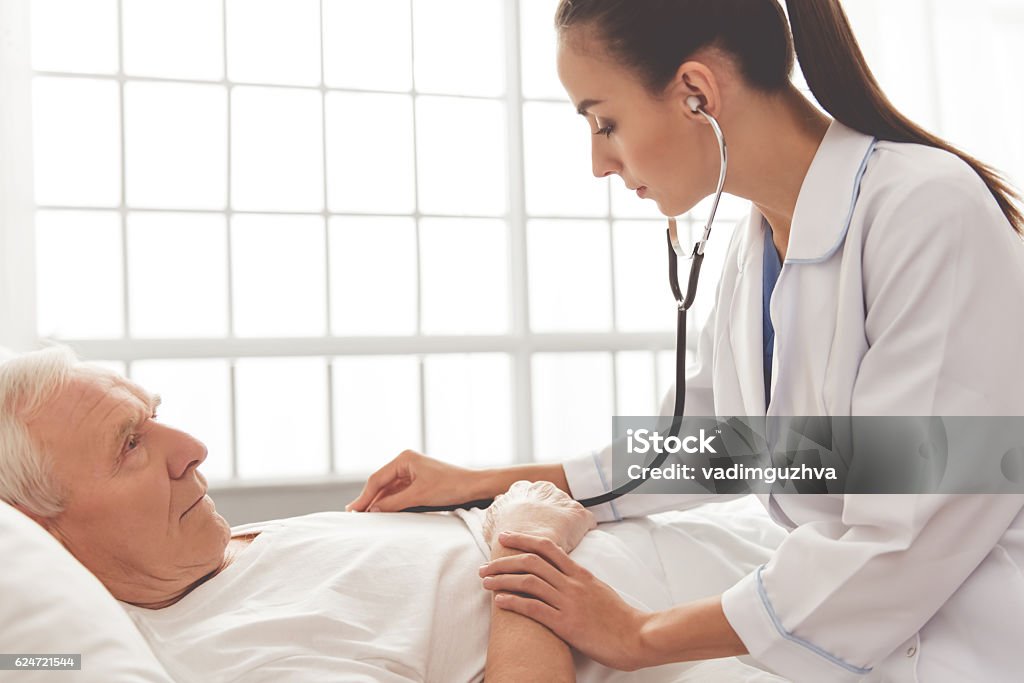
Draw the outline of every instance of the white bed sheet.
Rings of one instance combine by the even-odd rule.
[[[476,569],[489,555],[480,533],[483,511],[462,511],[454,515],[325,513],[240,527],[235,532],[263,531],[226,571],[167,609],[154,611],[125,606],[165,667],[179,683],[310,681],[481,681],[490,613],[488,594],[480,587]],[[756,501],[739,500],[689,511],[603,525],[584,539],[572,555],[636,606],[651,611],[720,592],[766,559],[783,536]],[[782,680],[734,658],[659,667],[628,673],[614,671],[577,656],[577,679],[582,683],[625,681],[644,683],[678,683],[686,681],[767,683]]]

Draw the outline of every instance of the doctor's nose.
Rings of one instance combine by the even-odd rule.
[[[602,153],[598,148],[598,141],[595,141],[592,151],[592,167],[593,175],[598,178],[606,177],[613,174],[621,176],[621,165],[612,156]]]

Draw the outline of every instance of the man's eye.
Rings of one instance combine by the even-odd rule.
[[[136,449],[140,443],[140,439],[138,435],[132,435],[127,441],[125,445],[125,452],[127,453],[132,451]]]

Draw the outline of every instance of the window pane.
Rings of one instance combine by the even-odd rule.
[[[642,221],[616,221],[613,226],[615,275],[615,294],[617,326],[620,331],[675,331],[677,307],[668,281],[667,244],[664,224]],[[690,265],[689,259],[679,259],[679,282],[684,294]],[[705,290],[703,278],[700,289]],[[717,279],[716,275],[708,279]]]
[[[227,265],[225,219],[221,214],[130,213],[128,218],[129,292],[132,336],[163,338],[190,337],[224,337],[227,333]]]
[[[406,449],[422,451],[420,414],[419,363],[415,356],[388,357],[339,357],[333,361],[333,375],[336,469],[340,472],[366,474],[376,470]]]
[[[122,0],[123,14],[124,67],[126,73],[134,75],[211,80],[220,80],[223,76],[223,32],[221,3],[208,0]]]
[[[412,87],[411,25],[409,0],[376,0],[369,2],[354,0],[323,0],[324,80],[329,87],[344,87],[362,89],[407,91]]]
[[[31,8],[31,34],[32,68],[42,71],[60,71],[103,74],[116,72],[118,67],[117,20],[117,0],[33,0],[28,4]]]
[[[611,297],[611,263],[608,224],[602,221],[533,220],[528,222],[528,259],[531,330],[538,332],[581,331],[610,331],[612,326]]]
[[[561,460],[601,448],[611,441],[611,419],[614,410],[611,355],[607,353],[537,353],[532,360],[533,416],[535,458],[540,461]]]
[[[80,338],[96,338],[119,337],[123,334],[123,291],[120,216],[114,212],[37,211],[36,216],[37,287],[38,305],[38,330],[41,337]]]
[[[36,203],[43,204],[82,206],[117,206],[120,202],[120,145],[118,87],[117,82],[85,79],[44,78],[36,77],[33,84],[33,154]]]
[[[574,113],[570,104],[526,103],[523,110],[526,202],[528,213],[532,215],[581,216],[605,216],[608,211],[608,180],[594,179],[588,144],[589,129],[583,119]]]
[[[422,97],[416,101],[419,194],[420,210],[424,213],[502,215],[506,209],[506,169],[507,163],[504,109],[501,102],[450,98]]]
[[[657,415],[660,402],[656,386],[655,365],[655,355],[647,351],[617,352],[615,361],[616,379],[616,415],[629,416],[650,416]]]
[[[337,335],[416,334],[416,311],[417,277],[415,224],[411,218],[337,217],[330,219],[330,266],[332,333]]]
[[[227,0],[228,78],[235,82],[315,85],[320,83],[320,33],[319,2],[315,0]]]
[[[232,89],[231,191],[234,208],[242,210],[303,211],[319,211],[323,209],[323,167],[321,94],[317,92],[285,89],[238,87]]]
[[[508,254],[506,225],[503,221],[483,219],[422,219],[420,229],[422,307],[422,331],[428,334],[501,334],[507,332],[509,303],[507,262]]]
[[[318,475],[327,473],[329,460],[327,412],[327,364],[323,358],[248,358],[237,360],[235,371],[239,476],[245,478],[269,478]]]
[[[424,359],[427,448],[427,453],[442,460],[472,467],[483,467],[510,463],[513,458],[514,435],[511,396],[511,360],[506,354],[454,354],[430,356]]]
[[[323,220],[315,216],[261,216],[237,215],[232,218],[232,237],[234,316],[234,329],[237,336],[274,337],[318,336],[325,334],[326,289]]]
[[[132,206],[223,209],[226,203],[227,170],[226,91],[223,87],[164,83],[127,83],[125,87],[126,185],[128,203]]]
[[[414,64],[416,89],[421,92],[486,96],[500,96],[504,91],[504,49],[503,10],[501,0],[413,0],[414,19],[415,57]]]
[[[412,213],[415,208],[412,102],[410,96],[394,95],[327,93],[327,121],[328,200],[331,211]]]
[[[520,3],[520,14],[522,81],[522,91],[525,98],[552,98],[567,99],[566,93],[557,76],[556,61],[557,36],[553,21],[558,0],[528,0]]]
[[[220,359],[201,359],[197,360],[149,360],[133,362],[131,372],[134,381],[149,391],[161,395],[162,402],[158,409],[158,421],[186,432],[203,442],[208,450],[208,457],[199,469],[208,480],[231,478],[231,452],[229,380],[229,363]]]

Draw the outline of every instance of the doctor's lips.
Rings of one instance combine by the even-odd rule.
[[[626,185],[627,189],[631,190],[636,192],[641,199],[645,197],[647,192],[647,187],[642,185],[635,188],[628,185]]]

